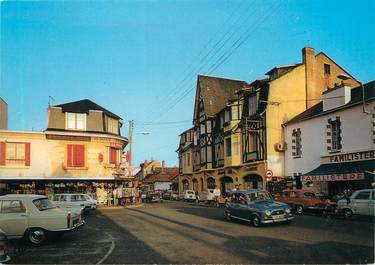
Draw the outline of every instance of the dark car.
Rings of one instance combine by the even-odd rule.
[[[290,206],[284,203],[276,202],[274,200],[268,191],[257,189],[246,191],[234,191],[229,194],[230,198],[230,201],[226,203],[225,215],[227,220],[238,219],[250,222],[255,227],[260,227],[262,224],[284,222],[289,224],[293,219]]]
[[[146,200],[145,198],[146,203],[158,202],[162,202],[162,199],[160,193],[156,192],[148,192],[146,195]]]
[[[170,191],[167,191],[163,193],[162,198],[164,200],[171,200],[171,195],[172,195]]]

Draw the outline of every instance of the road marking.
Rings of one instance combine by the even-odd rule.
[[[114,239],[109,233],[105,232],[111,241],[111,246],[109,250],[102,259],[97,262],[96,265],[102,264],[108,257],[110,254],[111,256],[111,254],[115,248],[115,244]]]

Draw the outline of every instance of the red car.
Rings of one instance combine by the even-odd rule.
[[[322,211],[330,205],[316,196],[313,192],[305,190],[287,190],[282,192],[279,196],[275,196],[276,201],[285,203],[290,205],[294,209],[296,213],[301,214],[306,210],[317,211]]]

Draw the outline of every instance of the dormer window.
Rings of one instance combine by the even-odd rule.
[[[109,133],[118,134],[118,121],[112,118],[109,118],[108,116],[107,125],[107,130]]]
[[[67,112],[66,115],[66,129],[71,130],[86,130],[86,114],[84,113],[71,113]]]

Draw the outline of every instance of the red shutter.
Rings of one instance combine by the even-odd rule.
[[[30,143],[25,143],[25,166],[30,166]]]
[[[84,151],[84,145],[75,145],[74,148],[75,149],[74,166],[79,167],[84,167],[84,156],[85,158]]]
[[[117,164],[117,150],[114,148],[110,148],[110,163],[113,164]]]
[[[0,142],[0,165],[5,165],[6,147],[5,142]]]
[[[67,146],[67,165],[68,167],[72,167],[73,165],[73,145],[69,144]]]

